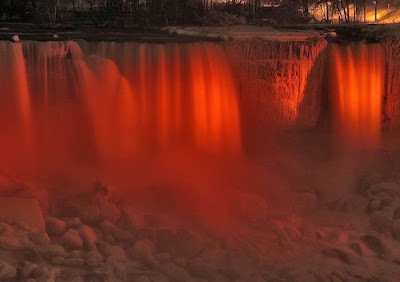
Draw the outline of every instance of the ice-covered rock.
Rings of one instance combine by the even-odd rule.
[[[155,244],[151,241],[147,239],[143,239],[145,240],[138,240],[130,251],[133,256],[144,261],[149,264],[154,266],[158,265],[158,261],[154,258],[155,248]]]
[[[117,223],[121,216],[121,212],[116,205],[108,201],[103,197],[97,195],[89,194],[88,195],[78,196],[70,198],[64,199],[61,204],[59,214],[64,217],[79,217],[81,221],[87,224],[96,225],[102,221],[109,221],[115,223]]]
[[[95,250],[96,248],[96,244],[97,236],[94,230],[90,227],[86,225],[81,225],[78,230],[78,232],[83,242],[83,245],[85,249],[90,250]]]
[[[0,235],[0,248],[7,250],[16,250],[22,247],[18,239],[11,233],[7,231],[6,231],[1,234]]]
[[[69,229],[62,237],[62,241],[63,245],[66,249],[73,250],[78,250],[82,249],[83,245],[83,242],[79,235],[78,231],[77,231],[73,229]]]
[[[172,281],[181,282],[192,281],[192,278],[185,269],[182,268],[171,262],[167,262],[160,265],[160,270],[169,277]]]
[[[15,279],[17,275],[17,268],[14,266],[10,264],[3,261],[0,261],[0,280],[3,281],[11,281]]]
[[[25,225],[37,231],[45,232],[45,225],[41,208],[37,199],[29,198],[0,197],[0,221],[3,221],[7,223],[18,225]]]
[[[50,244],[51,242],[51,240],[48,234],[49,233],[43,232],[31,232],[29,235],[29,239],[35,244],[39,245],[43,245]]]
[[[14,232],[14,228],[11,225],[4,222],[0,222],[0,234],[5,231],[9,232],[10,233]]]
[[[351,264],[353,263],[351,257],[348,253],[343,250],[341,250],[334,248],[326,248],[322,250],[322,253],[328,257],[337,259],[342,262],[346,264]]]
[[[113,235],[117,232],[119,228],[116,225],[109,221],[102,221],[99,225],[99,229],[106,235]]]
[[[118,222],[121,216],[121,212],[116,205],[105,200],[101,198],[98,198],[98,202],[100,214],[100,221],[109,221],[114,223]]]
[[[99,224],[100,231],[101,230],[106,236],[110,236],[118,242],[127,243],[133,243],[134,239],[134,235],[131,232],[124,230],[121,229],[110,221],[104,221]]]
[[[237,200],[241,215],[251,221],[265,221],[267,216],[267,204],[265,200],[260,196],[253,194],[245,193],[237,191],[236,196],[236,200]]]
[[[66,258],[63,263],[63,265],[71,267],[83,267],[85,263],[84,259],[80,258]]]
[[[66,225],[65,221],[52,217],[50,217],[46,219],[46,229],[49,235],[50,234],[52,236],[59,236],[63,235],[66,231]]]
[[[30,262],[29,261],[25,261],[23,266],[21,270],[21,274],[23,278],[35,278],[31,276],[33,275],[32,274],[37,267],[38,269],[38,265]]]
[[[100,252],[102,253],[105,258],[112,258],[117,261],[121,262],[125,262],[127,259],[126,253],[125,252],[123,248],[119,246],[114,246],[107,244],[105,244],[101,249],[100,247]]]
[[[216,266],[213,265],[205,261],[204,259],[200,258],[195,258],[189,262],[188,267],[189,272],[195,277],[198,277],[206,279],[215,280],[216,273],[217,271]]]
[[[386,248],[382,241],[382,240],[375,236],[371,235],[365,235],[360,238],[362,242],[366,245],[366,247],[376,253],[376,255],[380,258],[385,258],[386,254]]]
[[[139,229],[144,228],[145,224],[144,215],[143,213],[130,206],[126,206],[122,208],[122,210],[121,217],[118,226],[126,230],[133,232],[137,231]]]
[[[12,39],[13,42],[20,42],[20,40],[19,35],[13,35],[11,39]]]
[[[392,220],[392,216],[389,212],[385,211],[374,211],[370,216],[370,221],[372,228],[379,232],[387,232],[391,230]]]
[[[96,267],[100,265],[103,261],[104,259],[100,252],[94,250],[92,251],[88,251],[85,255],[86,264],[91,267]]]
[[[61,275],[61,271],[59,268],[51,267],[44,267],[40,269],[41,276],[36,279],[37,282],[44,282],[57,281],[56,279]]]
[[[397,239],[400,239],[400,217],[399,219],[395,219],[392,223],[392,232],[393,236]]]
[[[81,221],[79,217],[71,217],[73,218],[68,218],[65,220],[66,224],[66,228],[69,229],[75,229],[79,228],[80,224],[81,226]]]
[[[158,253],[154,255],[154,258],[159,262],[164,263],[162,262],[167,262],[171,261],[171,256],[170,254],[166,252],[161,252],[163,253]]]
[[[65,258],[60,256],[56,256],[58,257],[54,257],[50,260],[51,264],[60,266],[64,264]]]
[[[66,252],[64,248],[64,247],[58,245],[52,244],[47,244],[49,245],[40,246],[37,248],[37,252],[43,257],[46,259],[50,259],[59,256],[64,257],[66,256]]]
[[[379,182],[381,183],[372,184],[369,188],[367,192],[369,194],[367,194],[369,198],[373,198],[378,196],[381,195],[384,197],[390,196],[389,197],[393,198],[400,195],[400,184],[399,184],[392,182]],[[378,194],[381,193],[383,194]]]

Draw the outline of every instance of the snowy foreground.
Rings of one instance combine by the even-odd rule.
[[[31,183],[3,175],[0,179],[1,194],[0,203],[0,280],[5,281],[322,281],[397,281],[400,276],[400,245],[397,240],[400,236],[400,175],[395,174],[385,179],[378,175],[368,176],[361,181],[358,192],[346,199],[328,202],[320,200],[316,194],[309,192],[298,193],[297,204],[290,213],[276,215],[269,213],[262,200],[255,196],[243,195],[243,212],[247,220],[247,224],[231,233],[228,240],[211,232],[203,233],[177,226],[168,226],[161,215],[141,214],[131,206],[124,206],[122,201],[106,186],[98,182],[93,185],[93,193],[56,199]]]

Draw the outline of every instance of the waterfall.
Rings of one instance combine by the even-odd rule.
[[[2,112],[0,119],[0,154],[4,163],[27,161],[55,163],[74,161],[94,162],[131,161],[136,158],[171,150],[189,149],[212,154],[238,155],[241,150],[241,137],[236,85],[223,48],[217,44],[206,43],[176,44],[99,43],[55,42],[32,42],[14,43],[0,40],[0,83],[2,87],[0,108]]]
[[[384,84],[385,80],[385,52],[383,46],[376,44],[372,44],[368,45],[359,43],[345,46],[331,45],[329,53],[329,88],[331,100],[332,114],[332,120],[334,128],[334,133],[341,144],[357,148],[370,148],[376,146],[380,140],[382,119],[382,104],[385,88]]]

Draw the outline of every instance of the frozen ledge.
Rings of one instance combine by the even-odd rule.
[[[309,30],[281,30],[270,27],[264,27],[248,25],[237,25],[239,26],[223,27],[199,27],[195,26],[191,27],[179,27],[173,26],[165,28],[169,33],[186,36],[199,37],[224,40],[236,39],[255,38],[274,41],[304,41],[312,39],[319,39],[323,37],[321,31]]]

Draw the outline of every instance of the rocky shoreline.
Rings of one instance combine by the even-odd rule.
[[[49,199],[46,192],[27,182],[22,182],[2,175],[0,205],[0,281],[395,281],[399,274],[400,255],[398,251],[400,234],[400,179],[397,174],[383,177],[377,174],[361,179],[358,191],[348,198],[326,201],[319,197],[317,193],[310,191],[297,192],[296,205],[284,214],[268,210],[261,197],[242,194],[242,217],[237,219],[244,224],[226,236],[211,232],[205,233],[178,225],[170,225],[161,214],[144,214],[131,205],[124,205],[111,188],[99,182],[94,183],[90,193],[53,199]]]

